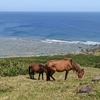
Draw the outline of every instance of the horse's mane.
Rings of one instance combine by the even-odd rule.
[[[79,64],[78,64],[74,61],[72,59],[72,63],[73,71],[74,69],[77,73],[80,69],[80,68]]]

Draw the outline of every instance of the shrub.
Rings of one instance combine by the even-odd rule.
[[[79,54],[77,55],[72,54],[69,54],[65,55],[61,55],[47,56],[31,57],[23,57],[7,58],[0,58],[0,75],[3,76],[10,76],[23,75],[28,74],[28,65],[31,63],[40,63],[45,64],[48,60],[52,60],[54,59],[58,60],[66,58],[71,58],[83,67],[91,67],[100,68],[100,56],[95,56],[90,54],[90,55]]]

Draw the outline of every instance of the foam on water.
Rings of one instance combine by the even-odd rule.
[[[41,40],[41,42],[52,43],[61,43],[66,44],[64,43],[73,44],[79,44],[92,45],[100,45],[100,42],[88,41],[68,41],[58,40],[48,39],[44,39],[46,40]]]
[[[29,38],[25,38],[11,37],[0,37],[0,39],[3,39],[15,41],[17,40],[22,41],[28,40],[29,41],[38,41],[48,43],[53,43],[66,44],[78,44],[91,45],[100,45],[100,42],[90,41],[73,41],[69,40],[67,41],[63,40],[49,39],[41,39]]]

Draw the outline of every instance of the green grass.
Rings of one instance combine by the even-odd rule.
[[[28,72],[28,67],[30,63],[38,63],[45,64],[48,60],[57,59],[57,60],[67,58],[71,58],[83,67],[89,67],[100,68],[100,56],[90,55],[92,54],[88,55],[80,54],[77,55],[70,54],[66,55],[60,55],[48,56],[32,57],[23,57],[7,58],[0,58],[0,76],[13,76],[22,75],[26,75]]]
[[[20,57],[4,58],[0,58],[0,100],[100,100],[100,81],[92,82],[91,83],[92,78],[93,78],[99,74],[100,74],[100,50],[96,50],[94,54],[90,54],[86,55],[84,54],[80,54],[72,55],[74,54],[60,55],[48,56],[30,57]],[[46,81],[46,75],[44,75],[44,80],[37,80],[38,78],[38,74],[35,74],[36,81],[29,78],[28,71],[28,67],[30,63],[39,63],[44,64],[49,60],[57,59],[56,60],[64,59],[65,58],[71,58],[85,69],[85,73],[83,78],[81,79],[78,78],[75,72],[71,71],[69,72],[67,80],[64,80],[64,78],[65,72],[59,73],[56,72],[54,75],[56,81]],[[76,93],[79,88],[87,85],[91,85],[93,86],[93,90],[89,93],[91,94],[85,93]]]
[[[78,78],[75,72],[71,71],[69,72],[67,80],[64,80],[64,72],[55,73],[54,76],[56,79],[56,81],[52,81],[48,82],[46,81],[45,74],[44,76],[45,80],[37,80],[38,74],[35,75],[36,80],[29,79],[29,75],[20,75],[12,77],[1,77],[0,80],[0,100],[100,100],[100,81],[95,82],[91,82],[92,78],[100,74],[100,69],[96,68],[84,67],[85,71],[85,74],[83,78],[81,79]],[[91,91],[90,94],[84,93],[82,93],[76,94],[78,88],[82,86],[86,86],[88,85],[92,85],[93,87],[92,93]]]
[[[92,78],[100,74],[100,56],[90,55],[79,54],[77,55],[69,54],[67,55],[59,55],[49,56],[31,57],[24,57],[6,58],[1,58],[0,61],[0,100],[100,100],[100,81],[95,82],[91,82]],[[28,67],[30,63],[40,63],[45,64],[48,60],[57,59],[63,59],[66,58],[71,58],[79,64],[85,69],[85,73],[84,78],[80,79],[79,80],[75,72],[71,71],[69,72],[68,77],[66,81],[64,80],[64,76],[65,72],[59,73],[56,72],[54,75],[56,81],[52,81],[48,82],[46,80],[46,74],[45,76],[45,80],[32,80],[29,78],[28,71]],[[92,85],[93,87],[93,89],[91,93],[90,94],[84,93],[76,94],[77,89],[82,86],[86,86],[88,85]],[[39,74],[35,74],[35,78],[37,79],[38,75]]]

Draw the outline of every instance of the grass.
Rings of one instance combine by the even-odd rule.
[[[98,50],[93,54],[96,56],[100,56],[100,50]]]
[[[76,73],[72,71],[68,74],[68,76],[67,80],[64,80],[64,72],[60,73],[55,72],[54,76],[56,79],[56,81],[52,81],[48,82],[45,80],[37,80],[38,74],[35,75],[36,80],[29,79],[29,76],[27,75],[20,75],[12,77],[1,77],[0,80],[0,100],[100,100],[100,81],[96,82],[91,82],[92,78],[100,74],[100,69],[96,68],[84,67],[85,71],[85,73],[84,78],[80,79],[78,79]],[[84,93],[82,93],[76,94],[77,89],[82,86],[91,85],[89,84],[93,85],[93,89],[91,93],[90,94]],[[45,76],[44,77],[45,79]]]
[[[0,58],[0,100],[100,100],[100,81],[95,82],[91,82],[92,78],[100,74],[100,56],[89,54],[88,55],[80,54],[76,55],[70,54],[66,55],[60,55],[48,56],[30,57],[22,57],[4,58]],[[72,71],[69,72],[68,77],[66,81],[64,79],[64,72],[60,73],[55,72],[54,76],[56,80],[57,81],[53,81],[47,82],[45,76],[45,80],[37,80],[38,74],[35,75],[36,80],[32,80],[29,78],[28,71],[28,65],[31,63],[40,63],[44,64],[49,60],[55,59],[60,60],[58,59],[63,59],[65,58],[71,58],[79,64],[85,69],[85,73],[84,78],[80,79],[78,79],[76,73]],[[76,94],[78,88],[79,88],[82,86],[86,86],[88,85],[92,85],[93,87],[93,89],[91,93],[90,94],[84,93],[82,93]]]
[[[57,60],[67,58],[71,58],[83,67],[89,67],[100,68],[100,56],[97,56],[89,54],[90,55],[79,54],[77,55],[69,54],[67,55],[61,55],[47,56],[31,57],[23,57],[7,58],[1,58],[0,61],[0,76],[13,76],[22,75],[26,75],[28,72],[28,67],[30,63],[38,63],[45,64],[48,60],[57,59]]]

